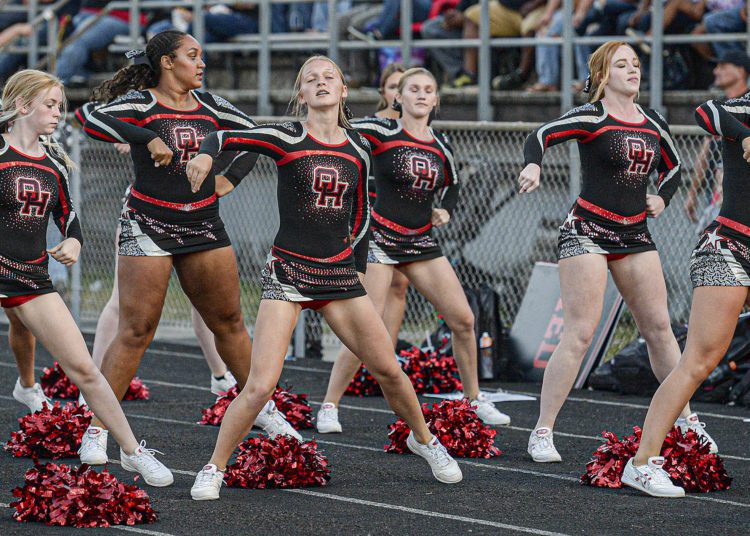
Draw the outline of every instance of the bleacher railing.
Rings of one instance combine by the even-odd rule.
[[[569,174],[569,152],[567,146],[552,147],[545,157],[540,190],[530,195],[517,196],[517,177],[523,165],[523,142],[535,124],[520,123],[435,122],[435,127],[448,132],[455,150],[463,184],[455,217],[446,227],[435,230],[445,252],[465,286],[474,287],[489,282],[500,294],[502,319],[506,325],[513,323],[535,261],[556,262],[558,228],[579,191]],[[114,275],[115,247],[114,240],[123,192],[134,176],[130,158],[119,154],[112,145],[92,140],[67,124],[65,137],[69,151],[80,167],[72,177],[72,191],[86,232],[86,242],[72,278],[67,298],[77,318],[89,325],[96,321],[111,292]],[[684,183],[690,183],[697,162],[704,158],[711,178],[696,191],[698,213],[703,215],[703,222],[693,223],[684,210],[688,187],[681,187],[663,215],[648,223],[660,252],[668,288],[671,317],[675,321],[687,321],[692,291],[688,271],[689,257],[700,230],[710,217],[714,195],[720,188],[720,154],[714,149],[706,151],[712,141],[696,126],[672,126],[672,132],[683,162]],[[260,298],[260,274],[277,229],[276,174],[274,162],[262,156],[253,171],[235,191],[221,201],[221,212],[237,255],[241,281],[241,302],[247,325],[253,326]],[[416,342],[435,326],[435,310],[422,298],[410,290],[402,338]],[[190,307],[175,278],[170,287],[162,318],[162,327],[186,328],[190,327]],[[333,347],[337,342],[314,312],[309,314],[296,338],[300,356],[306,340],[323,339],[324,346]],[[275,121],[279,118],[260,118],[261,122]]]

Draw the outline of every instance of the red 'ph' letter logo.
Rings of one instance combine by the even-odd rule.
[[[51,195],[49,191],[42,190],[40,182],[34,178],[22,178],[17,179],[17,200],[22,203],[20,214],[24,216],[44,217],[50,196]]]
[[[312,188],[318,195],[316,202],[317,207],[322,207],[341,208],[343,196],[349,185],[345,182],[340,182],[338,172],[335,168],[317,167],[314,170],[314,176]]]
[[[415,156],[411,156],[411,174],[414,178],[413,187],[416,189],[433,190],[435,186],[435,182],[437,175],[437,171],[431,167],[430,162],[427,158]]]
[[[628,147],[628,159],[630,160],[629,173],[634,173],[645,174],[649,172],[651,162],[655,153],[647,149],[644,141],[639,138],[626,138],[626,142]]]
[[[197,154],[201,142],[203,138],[198,136],[194,127],[176,127],[174,131],[176,146],[181,152],[180,161],[183,162],[187,162]]]

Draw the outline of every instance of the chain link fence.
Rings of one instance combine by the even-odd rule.
[[[535,124],[497,123],[436,122],[435,126],[449,133],[461,170],[462,187],[457,211],[449,225],[435,231],[444,251],[466,288],[490,282],[500,296],[503,324],[513,323],[535,261],[556,262],[558,228],[577,193],[577,183],[569,181],[571,153],[567,145],[551,148],[545,156],[540,190],[530,195],[517,196],[517,177],[523,165],[523,142]],[[112,145],[94,141],[75,131],[66,139],[78,148],[70,153],[80,155],[80,196],[77,200],[85,229],[86,241],[81,260],[80,293],[80,317],[83,322],[94,322],[109,297],[114,279],[115,233],[124,191],[134,175],[130,158],[119,154]],[[659,248],[670,297],[670,312],[674,321],[686,321],[689,313],[691,288],[688,271],[689,257],[702,225],[711,220],[710,206],[720,189],[721,159],[717,144],[696,127],[676,126],[671,129],[683,161],[683,184],[662,217],[648,223]],[[253,171],[233,193],[221,201],[221,212],[236,251],[240,270],[243,312],[248,325],[253,325],[260,297],[260,273],[278,226],[275,164],[262,156]],[[417,343],[436,327],[436,313],[429,303],[410,288],[401,338]],[[187,329],[190,325],[190,305],[173,277],[162,317],[162,325]],[[315,312],[305,314],[305,341],[321,341],[324,348],[333,349],[339,344]],[[703,214],[702,223],[693,223],[684,208],[689,195],[695,199],[697,215]],[[695,173],[697,188],[690,194]]]

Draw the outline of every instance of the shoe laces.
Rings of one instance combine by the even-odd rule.
[[[135,453],[130,457],[137,458],[145,465],[147,470],[152,471],[159,468],[163,465],[155,458],[155,454],[165,455],[164,453],[157,450],[156,449],[146,448],[146,441],[142,440],[139,445],[140,451],[139,453]]]
[[[223,478],[223,473],[217,469],[215,472],[210,472],[206,470],[201,470],[197,475],[195,485],[199,487],[203,486],[212,485],[216,476],[219,475]]]
[[[290,426],[284,417],[278,410],[278,408],[274,405],[267,413],[270,422],[276,426],[285,429]]]
[[[106,442],[104,442],[105,435],[104,430],[100,430],[98,434],[94,435],[89,434],[88,431],[85,432],[78,453],[91,450],[95,450],[104,446],[106,446]]]
[[[337,409],[334,407],[321,407],[318,417],[319,420],[336,420],[337,416]]]
[[[661,468],[647,466],[646,468],[642,469],[642,471],[647,481],[658,485],[665,484],[672,484],[671,480],[667,472]]]
[[[447,451],[445,446],[438,442],[434,447],[430,446],[426,449],[429,453],[431,458],[435,461],[438,466],[442,468],[450,464],[452,459]]]

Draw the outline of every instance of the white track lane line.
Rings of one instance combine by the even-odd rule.
[[[175,536],[175,535],[168,533],[143,529],[134,526],[120,525],[113,525],[107,528],[111,529],[154,536]],[[6,503],[0,503],[0,508],[10,508],[10,505]],[[31,527],[30,523],[28,526]]]

